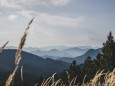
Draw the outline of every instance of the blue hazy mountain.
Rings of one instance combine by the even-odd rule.
[[[90,49],[84,54],[83,55],[72,58],[65,57],[58,59],[60,60],[71,63],[73,60],[76,60],[77,64],[79,64],[83,63],[85,59],[89,56],[93,59],[95,59],[98,53],[101,53],[101,49],[100,48],[98,49]]]
[[[88,49],[87,48],[81,49],[77,47],[71,47],[73,48],[69,48],[62,51],[66,53],[67,53],[73,57],[82,55],[88,51]],[[69,55],[68,57],[70,57]]]
[[[50,46],[46,47],[41,47],[40,50],[44,51],[48,51],[53,49],[60,50],[64,50],[68,48],[67,46]]]
[[[33,51],[31,51],[31,53],[36,55],[41,56],[45,58],[60,59],[58,58],[65,57],[71,57],[72,58],[73,57],[82,55],[88,51],[88,49],[82,49],[75,47],[71,47],[73,48],[68,48],[63,50],[53,49],[46,51],[39,50]]]
[[[30,47],[26,47],[25,46],[24,51],[26,51],[30,53],[34,54],[38,56],[40,56],[44,58],[48,58],[55,59],[55,60],[63,57],[68,57],[72,58],[78,56],[80,56],[86,53],[91,47],[89,46],[83,46],[73,47],[59,46],[48,46],[50,47],[36,48]],[[6,49],[8,49],[10,48],[10,49],[14,48],[12,49],[16,49],[16,47],[10,47]]]
[[[61,57],[73,57],[71,55],[67,53],[56,49],[51,49],[53,50],[45,51],[41,51],[39,50],[30,52],[33,54],[44,57],[44,58],[48,58],[57,59]]]

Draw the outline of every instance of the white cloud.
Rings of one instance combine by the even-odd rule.
[[[0,5],[3,6],[12,8],[17,9],[22,9],[23,11],[23,9],[35,7],[40,6],[47,6],[51,4],[55,6],[59,6],[62,5],[60,6],[68,4],[71,0],[0,0]]]
[[[37,7],[35,6],[42,5],[46,5],[46,0],[0,0],[0,5],[3,6],[12,8],[17,9],[26,9],[26,7],[30,7],[30,8],[34,6]]]
[[[85,17],[84,16],[80,16],[76,18],[74,18],[63,16],[59,16],[45,13],[39,13],[31,11],[20,11],[22,12],[18,12],[28,18],[30,18],[35,17],[36,19],[37,20],[38,20],[40,24],[44,25],[44,24],[49,26],[62,27],[81,27],[82,25],[81,24],[85,21]]]
[[[73,0],[50,0],[51,3],[56,6],[60,6],[61,5],[62,6],[67,4],[71,1]]]
[[[13,8],[20,8],[20,4],[21,4],[19,0],[0,0],[0,5],[3,6]]]
[[[12,20],[16,19],[18,16],[16,15],[9,15],[9,19]]]

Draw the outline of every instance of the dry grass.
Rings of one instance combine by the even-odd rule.
[[[101,76],[104,75],[103,70],[100,72],[98,70],[94,77],[92,81],[92,85],[95,86],[100,86],[101,85],[100,80]]]
[[[115,69],[110,73],[106,73],[105,77],[104,81],[105,80],[104,84],[107,86],[109,84],[111,86],[115,86]]]
[[[4,86],[11,86],[11,84],[14,79],[15,74],[18,68],[18,67],[17,65],[13,72],[9,77],[6,82],[6,85]]]
[[[22,49],[25,43],[28,32],[29,29],[32,22],[33,22],[34,18],[28,23],[28,25],[25,31],[23,36],[22,37],[17,51],[15,57],[15,64],[18,65],[21,59]]]
[[[61,83],[61,79],[60,79],[56,81],[54,80],[55,76],[55,74],[52,75],[52,76],[45,80],[45,78],[43,81],[41,85],[42,86],[60,86],[57,84]],[[37,86],[37,85],[38,84],[34,85]]]
[[[99,72],[99,71],[95,74],[94,78],[89,82],[88,83],[84,83],[84,81],[86,77],[85,75],[83,82],[81,86],[115,86],[115,68],[112,72],[108,73],[103,73],[103,70]],[[60,79],[56,81],[54,81],[54,78],[55,74],[53,75],[47,79],[45,81],[44,79],[41,85],[42,86],[78,86],[79,84],[76,79],[78,78],[76,77],[72,80],[69,82],[69,85],[65,85],[62,81],[61,79]],[[100,82],[100,78],[103,78],[105,80],[102,82]],[[37,86],[38,82],[37,84],[34,86]]]
[[[2,53],[5,47],[9,42],[8,40],[0,49],[0,53]]]
[[[19,63],[21,59],[22,49],[25,43],[28,32],[29,29],[32,22],[33,22],[34,18],[28,23],[28,25],[25,31],[23,36],[22,37],[20,42],[19,47],[16,53],[15,60],[16,67],[13,72],[8,78],[6,82],[6,85],[4,86],[11,86],[11,84],[14,78],[16,72],[18,68]],[[1,48],[3,50],[6,45],[8,42]],[[22,75],[21,78],[23,81]]]

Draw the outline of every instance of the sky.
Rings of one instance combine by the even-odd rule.
[[[9,46],[18,46],[21,36],[22,38],[23,33],[29,22],[34,16],[36,18],[35,19],[30,28],[28,36],[26,42],[25,46],[30,47],[36,47],[57,46],[84,46],[101,47],[102,43],[106,41],[107,34],[111,31],[112,31],[114,38],[115,36],[115,0],[0,0],[0,46],[2,46],[6,41],[10,41],[8,45]]]

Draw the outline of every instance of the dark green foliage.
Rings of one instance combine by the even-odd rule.
[[[87,80],[89,80],[93,78],[95,71],[95,64],[93,60],[92,60],[90,56],[88,57],[87,58],[84,63],[85,67],[85,75],[87,75]]]
[[[114,61],[115,57],[115,54],[114,56],[115,52],[115,45],[114,36],[113,38],[111,31],[107,37],[107,41],[103,43],[102,52],[101,60],[103,65],[102,64],[102,68],[108,70],[109,71],[113,69],[114,67],[115,69],[115,62],[114,64],[115,60]]]
[[[73,61],[71,65],[69,67],[68,72],[70,76],[69,81],[70,81],[74,78],[76,77],[77,73],[77,66],[76,61]]]
[[[67,85],[68,83],[68,78],[67,71],[65,69],[61,74],[61,78],[63,82],[63,83]]]
[[[80,86],[83,81],[84,75],[85,75],[84,70],[84,65],[80,64],[82,65],[78,65],[77,66],[76,61],[73,61],[67,70],[64,70],[61,75],[61,78],[64,84],[66,84],[66,86],[68,86],[68,83],[74,79],[72,78],[76,78],[77,77],[76,81],[77,80],[78,81],[74,83],[76,84],[79,83]]]
[[[97,68],[98,70],[101,65],[102,65],[101,60],[101,53],[98,53],[98,54],[96,58],[95,62],[97,66]]]
[[[73,78],[75,78],[78,74],[77,70],[78,70],[76,63],[76,61],[73,61],[70,65],[68,69],[63,71],[61,75],[62,80],[64,84],[69,85],[67,84],[71,82]]]

